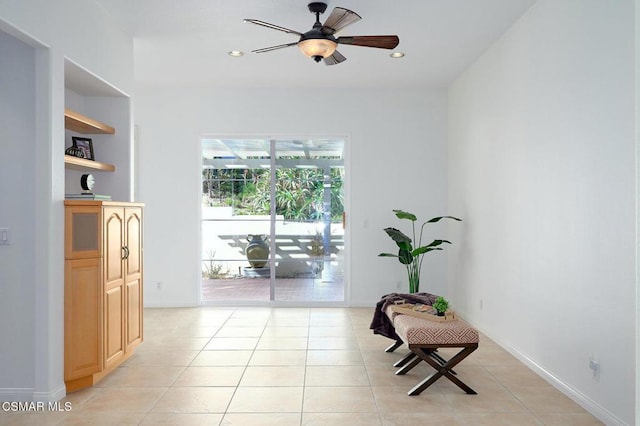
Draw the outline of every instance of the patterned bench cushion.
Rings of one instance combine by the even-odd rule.
[[[393,308],[393,304],[389,304],[386,308],[385,310],[385,314],[391,321],[393,323],[395,317],[400,314],[394,311]]]
[[[442,322],[437,322],[406,315],[397,315],[393,317],[393,322],[396,332],[406,344],[431,344],[435,345],[454,344],[460,344],[479,343],[478,331],[467,323],[460,319],[452,321]]]

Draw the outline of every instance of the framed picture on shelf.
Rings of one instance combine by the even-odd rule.
[[[90,160],[95,160],[92,139],[88,138],[78,137],[72,137],[73,142],[73,146],[81,150],[84,155],[84,158]]]

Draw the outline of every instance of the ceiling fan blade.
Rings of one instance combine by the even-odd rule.
[[[280,49],[296,45],[299,43],[297,42],[292,42],[294,43],[289,43],[285,44],[272,46],[264,48],[258,49],[251,51],[254,53],[262,53]]]
[[[254,19],[244,19],[245,24],[246,23],[250,23],[277,30],[282,31],[286,33],[294,34],[300,36],[304,35],[303,34],[297,31],[293,30],[273,24],[258,20]]]
[[[325,65],[333,65],[338,64],[345,61],[347,57],[345,57],[336,50],[331,56],[324,58],[324,61]]]
[[[399,43],[399,38],[395,35],[383,35],[379,36],[357,36],[337,37],[337,43],[342,44],[369,47],[388,49],[394,49]]]
[[[321,29],[322,33],[326,35],[331,35],[339,31],[343,28],[351,24],[360,20],[361,18],[358,14],[350,10],[340,7],[335,7],[323,25]]]

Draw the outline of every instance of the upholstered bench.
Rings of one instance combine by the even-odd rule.
[[[386,307],[384,313],[391,323],[392,324],[393,324],[394,318],[398,315],[399,315],[396,311],[392,310],[394,305],[391,304]],[[404,343],[403,342],[402,340],[396,340],[395,342],[385,349],[385,352],[393,352]]]
[[[392,315],[395,332],[412,352],[393,366],[401,367],[395,374],[402,375],[409,371],[423,360],[434,368],[436,372],[423,380],[408,392],[409,395],[418,395],[442,376],[446,377],[468,394],[476,394],[476,392],[455,376],[452,368],[478,348],[479,337],[477,330],[461,319],[442,322],[437,322],[408,315]],[[436,349],[445,347],[462,348],[459,352],[450,359],[446,360],[436,353]]]

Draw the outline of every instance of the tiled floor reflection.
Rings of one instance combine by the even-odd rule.
[[[134,356],[95,387],[68,395],[64,400],[72,403],[72,411],[20,414],[0,412],[0,424],[21,425],[86,425],[164,424],[183,425],[403,425],[593,425],[602,424],[483,335],[479,349],[456,368],[459,377],[477,391],[478,395],[467,395],[446,379],[442,379],[418,396],[407,396],[407,391],[430,372],[424,363],[403,376],[395,376],[392,364],[408,351],[404,347],[391,354],[383,352],[390,340],[372,334],[369,328],[373,309],[343,308],[203,308],[145,309],[145,342],[137,348]]]
[[[344,288],[342,276],[338,274],[332,274],[330,278],[319,275],[314,278],[277,278],[275,286],[275,300],[282,301],[313,302],[344,302]],[[202,279],[202,302],[236,301],[270,301],[270,279],[239,277],[230,279]]]

